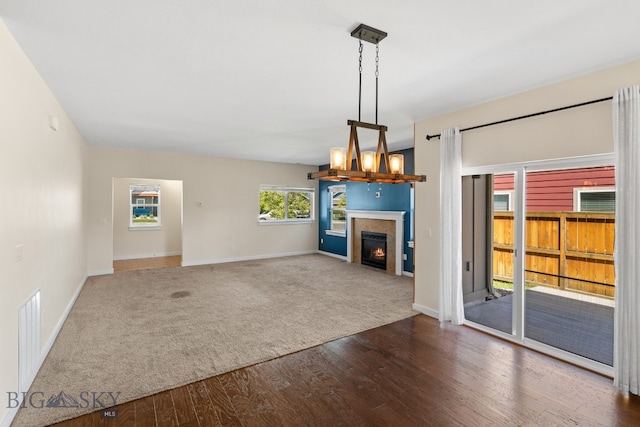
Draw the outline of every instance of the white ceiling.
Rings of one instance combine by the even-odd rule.
[[[233,1],[195,0],[0,0],[0,16],[89,144],[310,164],[327,164],[329,147],[348,145],[347,119],[358,119],[358,41],[349,34],[360,22],[387,32],[389,36],[380,43],[379,123],[389,125],[387,138],[391,149],[413,147],[413,122],[436,115],[640,58],[640,0],[397,0],[237,0]],[[374,122],[374,46],[365,42],[363,80],[363,121]],[[360,147],[374,146],[365,139]]]

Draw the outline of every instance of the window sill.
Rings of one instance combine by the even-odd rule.
[[[139,225],[141,226],[129,226],[129,231],[142,231],[161,230],[163,226],[157,225],[143,226]]]
[[[292,219],[290,220],[259,220],[258,223],[259,226],[282,225],[299,224],[310,224],[315,222],[315,220],[311,219]]]
[[[339,237],[346,237],[346,230],[327,230],[324,232],[328,235]]]

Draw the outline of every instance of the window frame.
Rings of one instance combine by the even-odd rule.
[[[284,218],[282,219],[272,218],[264,220],[261,219],[262,211],[261,213],[259,208],[258,225],[294,224],[311,223],[315,222],[315,188],[311,187],[302,187],[284,186],[261,184],[259,187],[259,195],[263,192],[284,192]],[[309,193],[309,200],[310,204],[309,217],[295,218],[288,218],[289,200],[289,193]]]
[[[592,187],[577,187],[573,189],[573,208],[575,212],[585,212],[581,209],[582,207],[582,194],[587,193],[595,193],[597,192],[602,193],[606,192],[614,194],[614,205],[615,207],[616,186],[594,186]],[[613,212],[611,211],[593,211],[596,212]]]
[[[328,187],[329,199],[329,228],[325,232],[329,235],[340,237],[346,237],[346,213],[347,209],[346,204],[346,199],[347,189],[345,184],[340,185],[332,185]],[[333,215],[334,211],[343,211],[345,215],[344,229],[334,229],[334,224]],[[335,208],[333,204],[334,198],[337,193],[344,193],[345,199],[345,208]]]
[[[158,230],[162,228],[161,215],[161,186],[158,184],[129,184],[129,231],[152,230]],[[157,215],[155,215],[156,221],[155,223],[134,223],[133,218],[133,209],[138,208],[138,207],[151,208],[156,208]],[[155,192],[157,190],[157,203],[147,203],[147,201],[137,196],[134,204],[134,192],[140,187],[153,187]]]

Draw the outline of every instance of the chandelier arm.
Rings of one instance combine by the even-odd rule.
[[[386,171],[389,172],[389,156],[386,143],[385,133],[383,129],[380,129],[379,133],[378,142],[376,153],[376,159],[377,171],[381,173],[381,159],[384,158]]]
[[[352,125],[352,130],[354,143],[356,154],[356,161],[357,171],[361,171],[363,170],[362,165],[361,156],[357,131],[357,127],[356,125]]]

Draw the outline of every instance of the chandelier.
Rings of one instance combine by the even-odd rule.
[[[388,183],[426,182],[426,175],[416,175],[404,174],[404,156],[400,154],[389,154],[386,141],[387,126],[378,124],[378,89],[379,67],[379,42],[386,37],[387,33],[365,25],[361,24],[351,32],[351,36],[359,39],[359,85],[358,120],[348,120],[347,124],[350,128],[348,148],[332,148],[330,152],[330,169],[316,172],[308,173],[308,179],[314,179],[336,181],[378,182]],[[363,41],[375,44],[376,48],[375,71],[376,90],[375,95],[375,124],[361,121],[362,79],[362,63]],[[365,129],[378,131],[378,143],[376,151],[360,151],[358,135],[358,129]],[[381,169],[383,159],[384,161],[384,171]],[[355,170],[352,168],[355,162]]]

